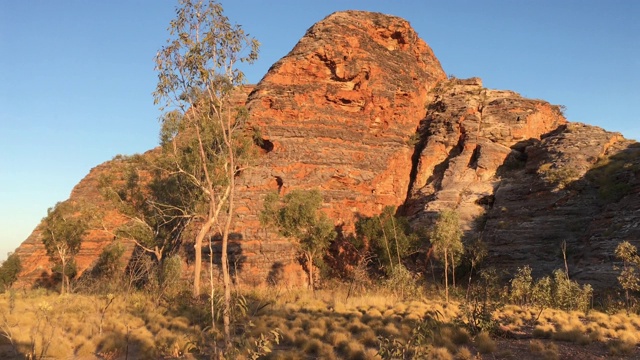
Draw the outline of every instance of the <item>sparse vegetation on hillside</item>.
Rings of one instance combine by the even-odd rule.
[[[320,192],[316,190],[309,191],[293,190],[280,199],[277,193],[269,193],[264,200],[264,208],[260,215],[261,222],[266,226],[273,226],[283,236],[291,238],[297,241],[300,250],[304,257],[309,279],[309,287],[312,291],[315,287],[314,268],[322,262],[325,252],[329,245],[330,241],[334,240],[336,235],[333,224],[321,210],[323,200]]]

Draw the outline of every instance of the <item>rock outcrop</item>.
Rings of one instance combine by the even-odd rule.
[[[283,244],[271,251],[276,235],[261,228],[257,216],[262,207],[264,193],[276,191],[285,193],[293,189],[319,189],[325,195],[325,212],[345,231],[352,229],[356,215],[377,215],[386,205],[400,206],[406,197],[412,165],[413,146],[409,141],[416,132],[419,120],[423,117],[429,91],[446,76],[433,52],[417,35],[408,22],[400,18],[374,13],[349,11],[332,14],[312,27],[289,54],[273,65],[248,98],[247,104],[250,114],[249,126],[262,135],[265,144],[260,166],[250,170],[241,180],[236,228],[242,239],[250,241],[242,244],[243,253],[247,253],[245,268],[259,269],[250,261],[283,253]],[[288,262],[295,263],[291,248]],[[283,259],[268,262],[281,266]],[[258,279],[269,275],[257,273]]]
[[[540,100],[524,99],[515,92],[485,89],[480,79],[447,79],[436,57],[405,20],[384,14],[350,11],[333,14],[311,27],[291,52],[276,63],[255,87],[248,87],[238,101],[246,104],[249,111],[248,131],[260,136],[260,155],[257,165],[244,171],[238,178],[237,205],[230,247],[230,260],[235,282],[253,285],[276,283],[295,285],[306,281],[293,244],[260,225],[258,217],[265,194],[276,191],[283,194],[294,189],[318,189],[324,194],[324,210],[342,231],[349,233],[359,215],[376,215],[387,205],[398,206],[416,228],[429,226],[438,212],[448,207],[459,211],[466,239],[483,238],[491,250],[487,262],[512,272],[519,266],[531,265],[538,276],[563,266],[561,244],[565,241],[571,277],[602,287],[615,283],[613,250],[620,240],[640,240],[640,146],[618,134],[583,124],[566,122],[559,107]],[[112,231],[125,219],[104,200],[97,187],[101,177],[121,170],[122,160],[116,159],[94,168],[73,190],[70,201],[88,201],[104,209],[103,227],[90,232],[77,259],[80,272],[91,266],[105,246],[113,241]],[[50,268],[37,229],[16,251],[25,266],[20,279],[31,284]],[[187,250],[192,244],[187,239],[183,245]],[[140,156],[151,158],[153,151]],[[129,254],[135,246],[128,242]]]
[[[635,142],[624,139],[620,134],[578,123],[568,123],[561,113],[561,108],[539,100],[524,99],[514,92],[490,90],[482,87],[480,79],[442,81],[435,90],[425,118],[421,125],[421,139],[416,156],[416,166],[409,197],[405,205],[405,213],[413,218],[414,227],[428,226],[442,209],[453,208],[459,213],[467,240],[481,238],[488,244],[490,263],[511,273],[519,266],[530,265],[537,276],[549,274],[555,269],[564,267],[562,243],[566,244],[567,260],[572,278],[603,288],[616,282],[613,266],[615,246],[621,241],[639,239],[640,203],[637,198],[639,191],[640,150]]]

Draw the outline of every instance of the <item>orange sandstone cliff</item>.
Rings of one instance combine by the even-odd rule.
[[[295,286],[306,281],[291,242],[260,226],[258,216],[265,193],[276,191],[284,194],[293,189],[318,189],[324,194],[324,210],[344,232],[351,232],[357,216],[378,214],[386,205],[398,206],[416,228],[430,225],[438,211],[452,207],[460,213],[466,240],[483,238],[490,248],[489,263],[511,271],[529,263],[538,275],[562,266],[561,241],[567,242],[569,267],[576,279],[603,285],[613,280],[613,250],[618,241],[640,239],[640,147],[618,134],[565,120],[559,107],[540,100],[524,99],[515,92],[485,89],[480,79],[448,79],[431,49],[404,19],[377,13],[350,11],[334,13],[311,27],[292,51],[276,63],[255,87],[248,87],[245,102],[250,114],[248,128],[262,136],[259,162],[239,176],[236,215],[230,251],[231,266],[237,283],[256,285],[278,282]],[[122,160],[116,159],[96,167],[73,190],[70,200],[89,201],[106,209],[102,228],[90,232],[77,258],[79,271],[90,268],[106,245],[114,241],[110,232],[124,220],[97,192],[99,177],[118,170]],[[50,267],[37,229],[16,251],[23,263],[22,283],[32,283],[48,273]],[[127,243],[128,255],[135,245]],[[193,245],[185,241],[185,250]],[[152,151],[141,156],[154,156]]]

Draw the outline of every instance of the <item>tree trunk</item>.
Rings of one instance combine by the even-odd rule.
[[[305,251],[305,255],[307,263],[309,279],[309,288],[311,289],[312,293],[315,293],[314,279],[313,268],[312,255]]]
[[[570,279],[569,276],[569,270],[567,261],[567,257],[566,253],[567,247],[566,240],[563,240],[562,244],[561,245],[563,255],[565,270],[566,275],[568,280]]]
[[[398,265],[402,264],[401,263],[401,258],[399,250],[398,238],[397,233],[395,221],[393,216],[391,216],[392,224],[394,232],[394,236],[396,244],[396,251],[398,259]]]
[[[475,263],[473,260],[471,263],[471,268],[469,274],[468,285],[466,293],[466,297],[467,301],[469,299],[470,285],[471,284],[473,271],[475,267]]]
[[[447,304],[449,302],[448,283],[448,252],[446,248],[444,250],[444,270],[445,290],[445,300]]]
[[[202,266],[202,245],[204,238],[211,228],[215,219],[210,217],[207,222],[203,226],[200,230],[198,234],[194,245],[195,255],[194,278],[193,296],[196,297],[200,295],[200,285]]]
[[[215,293],[214,283],[213,268],[213,259],[214,255],[213,251],[212,240],[210,237],[208,242],[209,248],[209,270],[210,292],[210,310],[212,318],[212,324],[211,324],[214,334],[216,329],[215,308],[215,301],[214,297]]]
[[[224,139],[227,149],[227,157],[228,163],[227,174],[229,183],[228,186],[228,205],[227,216],[223,232],[221,259],[223,276],[224,298],[225,307],[223,311],[224,332],[225,342],[225,351],[231,350],[231,334],[230,327],[231,305],[231,285],[228,258],[228,242],[234,210],[235,192],[235,178],[236,172],[235,155],[231,137],[232,131],[232,121],[228,113],[226,121],[226,126],[221,126],[228,132],[224,135]]]
[[[230,208],[223,233],[222,243],[221,260],[222,270],[223,276],[224,298],[223,320],[224,328],[225,348],[226,350],[230,349],[231,345],[230,319],[231,301],[231,287],[228,260],[228,242],[230,225],[231,219],[233,199],[233,190],[230,196]]]
[[[453,286],[454,290],[456,288],[456,284],[455,269],[455,261],[453,252],[452,251],[451,258],[452,278]]]
[[[390,263],[390,270],[393,270],[392,256],[391,253],[387,236],[386,237],[386,232],[385,232],[381,217],[380,219],[379,217],[379,221],[383,235],[383,238],[385,242],[385,245],[389,259]]]
[[[61,256],[62,270],[62,274],[61,293],[62,295],[65,294],[65,290],[66,276],[66,260],[64,256]]]

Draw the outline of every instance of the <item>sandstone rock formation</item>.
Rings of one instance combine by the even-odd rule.
[[[429,225],[439,210],[453,208],[460,212],[466,239],[484,238],[490,249],[489,263],[513,272],[517,266],[530,264],[539,276],[563,265],[560,243],[566,241],[571,277],[599,285],[614,284],[613,250],[620,240],[640,240],[640,147],[618,134],[587,125],[566,122],[560,108],[544,101],[521,98],[516,92],[485,89],[480,79],[447,79],[435,55],[404,19],[375,13],[348,11],[333,14],[311,27],[290,53],[277,62],[245,98],[250,115],[247,130],[260,135],[261,154],[256,166],[240,174],[230,259],[236,282],[253,285],[275,282],[293,285],[306,281],[293,244],[259,225],[258,216],[265,193],[276,191],[283,194],[293,189],[319,189],[325,196],[324,210],[344,232],[351,232],[357,216],[378,214],[386,205],[400,206],[416,228]],[[72,191],[71,201],[90,201],[106,210],[102,225],[88,236],[77,259],[80,272],[91,266],[104,247],[113,241],[112,231],[124,220],[97,192],[100,177],[119,170],[123,163],[117,159],[94,168]],[[24,284],[33,282],[50,268],[37,229],[16,251],[25,265],[22,277]],[[185,250],[193,245],[185,238]]]
[[[417,226],[428,226],[438,212],[445,208],[454,208],[460,214],[467,241],[481,237],[487,244],[490,252],[489,263],[512,273],[518,266],[531,265],[536,276],[548,275],[555,269],[564,267],[562,241],[566,242],[568,262],[571,276],[600,288],[615,284],[613,251],[619,242],[625,240],[637,241],[640,206],[637,197],[639,191],[640,150],[635,142],[624,139],[620,134],[607,132],[599,128],[578,123],[568,123],[558,107],[539,100],[524,99],[514,92],[483,89],[479,79],[453,80],[439,83],[421,126],[421,140],[416,157],[416,168],[405,210]]]

